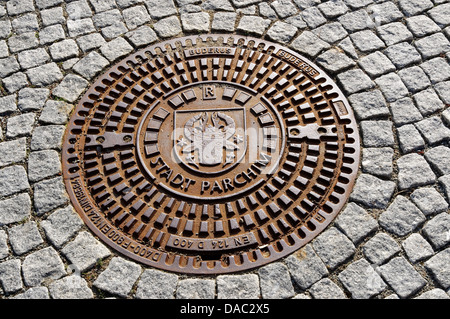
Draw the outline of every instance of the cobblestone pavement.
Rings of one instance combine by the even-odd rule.
[[[0,298],[299,298],[450,298],[450,218],[448,205],[450,200],[450,2],[446,0],[272,0],[0,0],[0,73],[1,79],[0,112]],[[62,180],[60,159],[61,139],[73,105],[98,74],[134,50],[158,41],[183,35],[209,32],[250,35],[281,43],[308,57],[330,74],[348,96],[359,123],[362,140],[362,163],[359,176],[348,204],[332,225],[311,243],[295,254],[259,269],[238,274],[213,277],[181,276],[145,267],[116,254],[104,246],[83,224],[69,203]]]

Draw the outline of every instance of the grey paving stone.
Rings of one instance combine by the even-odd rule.
[[[148,45],[157,41],[159,39],[158,38],[154,30],[149,27],[145,25],[145,26],[140,27],[137,29],[129,32],[125,35],[128,40],[136,47],[142,47]]]
[[[360,31],[375,26],[373,21],[366,11],[361,9],[357,11],[353,11],[339,17],[338,20],[343,26],[347,31],[352,32]]]
[[[422,188],[414,191],[411,195],[411,199],[422,212],[426,215],[432,215],[444,212],[448,209],[448,205],[444,198],[433,188]]]
[[[313,33],[317,35],[320,39],[327,42],[331,44],[335,43],[346,38],[348,34],[347,32],[342,26],[339,22],[333,22],[321,26],[313,30]]]
[[[427,61],[420,65],[420,66],[425,72],[428,76],[433,84],[436,84],[450,79],[450,65],[444,58],[438,57],[431,60]]]
[[[8,77],[3,79],[3,85],[7,92],[10,93],[14,93],[19,90],[29,85],[27,80],[27,76],[23,73],[22,72],[18,72]]]
[[[130,293],[135,283],[139,277],[142,270],[140,266],[135,263],[131,262],[119,257],[114,257],[110,262],[107,269],[99,275],[93,285],[99,289],[106,291],[112,294],[117,295],[124,298]]]
[[[167,17],[172,15],[177,14],[177,11],[174,3],[173,0],[146,0],[145,3],[150,14],[153,19],[159,19]]]
[[[36,6],[40,9],[44,9],[58,5],[64,2],[62,1],[64,0],[36,0]]]
[[[178,286],[176,293],[176,299],[214,299],[215,295],[216,285],[215,280],[207,279],[184,279],[179,281]]]
[[[39,40],[41,45],[46,45],[57,41],[64,40],[66,36],[63,28],[61,24],[55,24],[57,25],[53,25],[46,27],[39,31]]]
[[[396,70],[395,66],[392,63],[383,53],[377,51],[366,56],[362,58],[358,62],[360,66],[367,74],[373,78],[377,77],[382,75]]]
[[[4,230],[0,230],[0,260],[2,260],[9,256],[10,253],[7,241],[7,235],[5,231]]]
[[[280,262],[276,262],[263,267],[258,270],[259,277],[261,289],[261,294],[263,299],[284,299],[293,297],[295,294],[294,289],[290,275],[287,266]]]
[[[183,29],[187,32],[207,32],[209,31],[210,23],[210,17],[208,13],[204,12],[200,12],[196,13],[189,13],[181,14],[181,20]]]
[[[31,152],[29,156],[28,165],[28,177],[31,182],[36,182],[41,180],[61,173],[61,161],[57,151],[51,150],[44,150],[46,151]]]
[[[271,23],[270,19],[266,19],[259,17],[246,15],[242,17],[237,28],[238,31],[255,35],[262,35],[266,30],[270,24]]]
[[[404,257],[396,257],[389,262],[385,265],[379,267],[378,269],[383,279],[390,285],[397,295],[401,298],[408,298],[419,290],[426,285],[426,281],[411,265]]]
[[[363,247],[363,254],[371,263],[376,265],[380,265],[384,263],[399,252],[400,252],[400,247],[394,239],[388,235],[380,232],[370,239]]]
[[[443,123],[440,117],[432,116],[421,121],[415,124],[416,127],[423,136],[425,140],[428,144],[435,144],[444,141],[448,140],[450,137],[450,131]]]
[[[399,144],[402,153],[408,153],[417,150],[425,148],[425,142],[418,131],[413,124],[409,124],[398,128],[397,129]]]
[[[0,226],[21,222],[31,216],[31,201],[30,197],[27,193],[23,193],[4,200],[0,201],[0,211],[2,211],[2,214],[0,214]]]
[[[47,237],[50,241],[56,248],[60,248],[71,238],[77,233],[84,224],[77,214],[70,205],[65,208],[59,209],[57,210],[44,220],[40,224],[44,231]]]
[[[379,50],[385,47],[384,43],[373,31],[369,30],[362,30],[364,31],[359,31],[352,34],[350,36],[354,44],[357,49],[363,52],[369,52],[377,50]]]
[[[182,29],[181,24],[177,16],[170,16],[172,17],[165,18],[160,20],[154,24],[154,29],[158,35],[159,37],[164,38],[174,37],[182,32]]]
[[[423,264],[433,277],[443,289],[448,289],[450,286],[450,269],[448,265],[450,261],[450,247],[432,256],[428,261]]]
[[[27,175],[25,170],[23,166],[16,165],[10,166],[0,169],[0,196],[8,196],[29,189],[29,185]]]
[[[27,32],[35,32],[39,29],[39,25],[37,17],[38,16],[34,13],[28,13],[23,15],[22,15],[12,20],[12,27],[16,34],[19,34]]]
[[[22,255],[30,251],[38,246],[44,242],[38,230],[37,223],[32,221],[8,229],[9,242],[10,242],[12,249],[16,255]]]
[[[421,186],[432,184],[436,181],[436,176],[427,162],[421,155],[414,153],[405,155],[398,159],[397,163],[398,169],[398,185],[401,190]]]
[[[393,133],[393,126],[391,121],[387,120],[378,120],[376,121],[364,121],[360,122],[360,127],[364,146],[369,147],[378,147],[393,146],[395,143]]]
[[[50,100],[46,102],[46,103],[39,118],[40,123],[53,124],[66,124],[69,116],[73,108],[73,105],[63,101],[58,101]]]
[[[362,161],[361,163],[363,172],[371,174],[379,177],[388,178],[392,177],[393,171],[393,162],[394,150],[389,147],[384,147],[380,148],[364,148],[363,151]]]
[[[443,175],[445,176],[441,176],[438,180],[440,184],[445,192],[447,200],[448,201],[450,201],[450,175]]]
[[[386,1],[388,2],[383,2],[374,4],[367,7],[367,11],[374,21],[377,26],[388,23],[396,21],[404,17],[400,11],[395,3],[390,1]]]
[[[432,245],[436,249],[444,248],[443,247],[450,242],[450,215],[446,212],[442,212],[434,217],[425,224],[422,231],[424,235]]]
[[[13,16],[16,15],[22,14],[28,12],[32,12],[35,10],[34,5],[32,0],[11,0],[6,2],[6,8],[8,12],[8,14]]]
[[[450,43],[443,33],[435,33],[435,34],[425,37],[415,41],[415,45],[417,49],[425,60],[431,58],[438,56],[443,53],[450,51]]]
[[[133,51],[133,47],[124,39],[120,37],[107,43],[103,45],[100,49],[102,53],[108,60],[112,62],[118,59],[127,55],[131,52]]]
[[[123,12],[122,13],[126,24],[129,29],[134,29],[150,21],[151,19],[150,15],[149,15],[145,6],[143,5],[139,5],[123,10]]]
[[[350,10],[349,9],[345,3],[346,2],[339,0],[335,0],[337,1],[327,1],[320,4],[316,7],[328,18],[335,18],[348,12]]]
[[[35,122],[35,117],[36,117],[34,113],[27,113],[12,117],[7,120],[7,129],[6,136],[9,138],[14,138],[22,136],[26,136],[30,135],[33,129]]]
[[[301,289],[305,290],[321,279],[329,274],[327,268],[321,259],[318,257],[311,244],[308,244],[296,252],[285,259],[285,263],[288,268],[290,273],[293,280]]]
[[[35,211],[37,216],[41,216],[46,213],[60,206],[67,204],[69,200],[66,191],[63,181],[61,177],[58,177],[38,182],[34,186],[34,205]]]
[[[122,35],[129,31],[128,29],[123,22],[119,21],[117,22],[101,29],[102,36],[107,40],[114,40],[118,38]]]
[[[110,251],[102,244],[89,233],[85,231],[81,231],[74,240],[70,242],[61,250],[63,254],[72,264],[81,274],[95,266],[98,261],[110,256]]]
[[[271,3],[272,8],[276,11],[277,15],[281,18],[286,18],[295,14],[298,10],[294,4],[291,0],[276,0]]]
[[[286,43],[290,42],[297,32],[297,28],[287,23],[281,22],[282,21],[278,21],[268,30],[267,35],[271,41]]]
[[[275,11],[269,4],[265,2],[262,2],[258,4],[259,10],[260,15],[265,18],[273,19],[277,19],[278,17]]]
[[[351,70],[338,74],[337,78],[340,83],[345,91],[349,94],[356,93],[362,91],[368,90],[374,88],[375,86],[374,82],[371,81],[370,77],[365,74],[362,70],[356,69],[355,70]]]
[[[261,297],[259,279],[258,275],[254,274],[245,274],[241,275],[221,275],[217,277],[217,299],[257,299]]]
[[[0,59],[0,77],[4,78],[20,70],[20,66],[15,57],[13,56],[4,59]]]
[[[305,21],[309,28],[313,29],[325,24],[328,20],[325,18],[317,7],[311,7],[304,10],[300,13],[304,21]]]
[[[20,52],[18,55],[18,61],[22,69],[27,69],[42,65],[46,63],[50,60],[50,57],[44,48],[39,48],[38,49],[34,49]]]
[[[0,167],[6,166],[14,163],[18,163],[22,162],[26,159],[27,153],[27,143],[26,138],[17,139],[0,143]]]
[[[415,94],[413,98],[419,110],[424,116],[432,114],[443,109],[444,109],[444,105],[434,90],[431,88]]]
[[[360,120],[364,120],[374,118],[384,117],[388,117],[390,114],[387,104],[380,90],[375,90],[373,91],[358,93],[354,94],[348,97],[356,116]]]
[[[402,195],[398,195],[393,202],[387,209],[386,211],[381,214],[378,221],[381,227],[387,231],[395,235],[400,236],[405,236],[411,233],[419,226],[425,222],[426,218],[423,214],[412,202]]]
[[[12,34],[12,28],[11,24],[9,20],[2,20],[4,21],[0,21],[0,37],[1,39],[5,39],[9,38]]]
[[[175,292],[178,282],[178,276],[174,274],[168,273],[153,269],[146,269],[142,274],[138,283],[135,297],[139,299],[174,299]]]
[[[336,226],[349,238],[351,239],[354,244],[356,244],[360,242],[370,234],[374,232],[378,228],[378,224],[376,220],[367,213],[363,208],[359,206],[354,203],[350,202],[344,210],[338,216],[335,221]]]
[[[53,44],[49,47],[50,53],[54,61],[61,61],[76,57],[79,55],[79,49],[75,40],[71,39],[67,39]]]
[[[389,102],[393,102],[408,95],[408,90],[401,80],[401,78],[395,73],[390,73],[382,76],[374,80],[384,95],[388,103]]]
[[[377,27],[378,34],[383,41],[389,46],[405,41],[409,41],[413,39],[412,33],[408,30],[406,26],[400,22],[394,22],[381,26]]]
[[[96,52],[91,52],[80,60],[80,61],[73,66],[73,70],[85,78],[89,80],[96,76],[99,73],[107,66],[109,65],[109,61],[105,58]]]
[[[70,37],[76,37],[90,33],[96,31],[95,27],[91,18],[82,18],[84,19],[74,20],[67,20],[67,26],[68,32]]]
[[[450,104],[450,81],[446,81],[446,82],[437,83],[434,87],[435,91],[437,92],[439,96],[445,104]],[[442,115],[444,118],[445,114],[444,116],[445,110],[444,113]]]
[[[352,193],[350,196],[350,199],[368,208],[377,208],[381,209],[386,208],[393,194],[396,187],[395,183],[391,181],[386,181],[378,178],[369,174],[361,174],[358,178]]]
[[[414,233],[407,237],[403,242],[402,247],[411,263],[416,263],[423,260],[433,256],[434,252],[431,246],[419,233]]]
[[[231,3],[227,0],[207,0],[202,3],[201,8],[204,10],[209,11],[207,10],[216,11],[233,11],[234,13],[234,9]]]
[[[394,102],[390,104],[391,111],[394,122],[398,127],[405,124],[414,123],[423,119],[423,117],[413,102],[411,98],[405,97]]]
[[[89,82],[77,75],[72,74],[68,74],[58,86],[54,88],[52,92],[53,96],[61,98],[67,101],[72,103],[76,101],[80,96],[86,88],[88,86]]]
[[[410,92],[415,93],[425,89],[431,85],[431,83],[429,79],[425,73],[421,68],[417,66],[412,66],[414,67],[407,68],[399,71],[398,74],[403,82],[406,86]]]
[[[336,49],[330,49],[317,57],[316,62],[318,64],[327,71],[331,73],[335,73],[340,72],[351,67],[355,65],[355,62],[344,53]]]
[[[66,4],[66,11],[69,18],[69,19],[74,20],[78,20],[80,19],[92,17],[93,14],[87,0],[81,0],[79,1],[73,1],[69,3]]]
[[[443,175],[450,174],[450,148],[441,145],[428,150],[425,154],[426,159],[432,166],[436,170],[439,175]]]
[[[406,23],[409,30],[413,33],[415,37],[422,37],[441,31],[440,27],[431,19],[428,16],[424,15],[419,15],[417,16],[413,16],[406,19]]]
[[[308,56],[313,57],[317,56],[321,51],[328,49],[331,47],[328,43],[322,40],[310,31],[305,31],[295,39],[291,44],[292,47],[299,52]]]
[[[21,275],[21,261],[18,259],[13,259],[0,263],[0,282],[3,289],[5,293],[10,294],[14,293],[22,289],[23,285]]]
[[[17,110],[16,99],[16,95],[14,94],[3,97],[0,97],[0,115],[5,116],[3,115],[8,115],[16,111]]]
[[[117,6],[115,0],[89,0],[95,11],[97,13],[105,11],[116,8]]]
[[[301,9],[305,9],[312,6],[316,5],[320,3],[320,0],[293,0],[294,3]],[[242,0],[245,1],[247,0]]]
[[[446,3],[439,5],[428,11],[429,16],[441,27],[445,26],[449,24],[450,24],[450,5],[449,3]]]
[[[112,9],[114,10],[110,10],[94,15],[92,19],[94,23],[97,28],[102,28],[113,25],[124,20],[123,19],[122,12],[117,9]]]
[[[388,47],[384,52],[397,68],[403,68],[409,65],[421,62],[421,56],[417,50],[413,46],[406,42],[402,42]]]
[[[296,15],[289,17],[285,19],[285,22],[290,24],[300,29],[305,29],[307,26],[306,22],[303,19],[301,15],[302,14],[296,14]]]
[[[5,58],[9,56],[9,50],[7,44],[5,40],[0,40],[0,58]]]
[[[12,35],[8,40],[8,45],[11,53],[17,53],[24,50],[35,48],[39,45],[39,41],[37,37],[35,32],[28,32],[17,35]]]
[[[334,227],[325,231],[318,236],[313,242],[313,246],[318,255],[329,269],[334,269],[343,263],[350,258],[354,254],[356,250],[353,244],[344,234]]]
[[[399,6],[406,16],[413,16],[421,13],[428,9],[433,8],[434,4],[429,0],[400,0],[399,2]]]
[[[212,31],[220,31],[233,32],[235,29],[235,23],[237,18],[237,14],[233,12],[218,12],[214,14],[214,16],[211,27]]]
[[[49,291],[52,299],[91,299],[95,296],[92,291],[88,286],[86,280],[81,277],[77,275],[72,275],[67,277],[60,279],[54,282],[49,285]]]
[[[428,300],[435,299],[450,299],[450,297],[444,290],[437,288],[425,292],[416,298],[413,299],[424,299]]]
[[[37,251],[25,257],[25,258],[22,264],[22,271],[24,283],[30,287],[38,286],[49,280],[56,280],[66,275],[66,272],[62,261],[55,249],[51,247],[48,247]]]
[[[309,291],[314,299],[329,299],[327,300],[336,299],[347,299],[347,298],[341,288],[328,278],[324,278],[318,282],[313,285],[309,290]]]
[[[30,69],[26,71],[26,75],[27,74],[30,81],[34,86],[43,87],[50,85],[63,79],[63,75],[61,71],[56,63],[52,62],[47,64]]]
[[[350,292],[353,299],[368,299],[381,293],[387,286],[386,284],[368,261],[362,258],[348,265],[343,271],[339,273],[338,277],[340,281],[349,292]]]
[[[50,149],[61,150],[62,138],[65,130],[65,126],[61,125],[48,125],[46,126],[40,126],[35,128],[32,135],[31,144],[31,150],[34,151]]]
[[[13,299],[17,299],[34,300],[39,300],[50,299],[48,289],[47,287],[32,287],[26,291],[15,296],[11,298]]]

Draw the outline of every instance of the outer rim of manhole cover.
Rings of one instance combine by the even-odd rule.
[[[348,101],[332,79],[311,61],[287,48],[264,40],[236,35],[212,34],[182,37],[152,45],[124,59],[100,76],[81,99],[70,119],[64,138],[62,158],[64,180],[72,203],[87,226],[104,242],[118,252],[136,261],[159,269],[188,274],[221,274],[253,269],[287,256],[307,244],[331,223],[346,203],[355,182],[360,162],[360,141],[356,121]],[[252,139],[250,132],[252,128],[261,133]]]

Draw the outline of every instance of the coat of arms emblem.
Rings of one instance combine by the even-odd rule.
[[[175,113],[175,152],[179,160],[192,169],[200,171],[204,173],[218,173],[231,167],[240,162],[245,155],[247,147],[246,136],[245,113],[243,109],[227,109],[223,110],[201,110],[193,112],[189,111],[185,112],[181,111]]]

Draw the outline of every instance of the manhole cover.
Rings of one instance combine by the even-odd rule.
[[[213,35],[175,39],[149,47],[127,58],[100,77],[80,101],[72,117],[66,133],[63,149],[64,176],[67,188],[75,208],[92,231],[114,249],[135,260],[154,267],[182,273],[207,274],[229,273],[257,267],[284,257],[306,244],[331,222],[345,203],[352,188],[359,166],[359,136],[354,116],[344,96],[333,81],[311,62],[288,49],[259,39]]]

